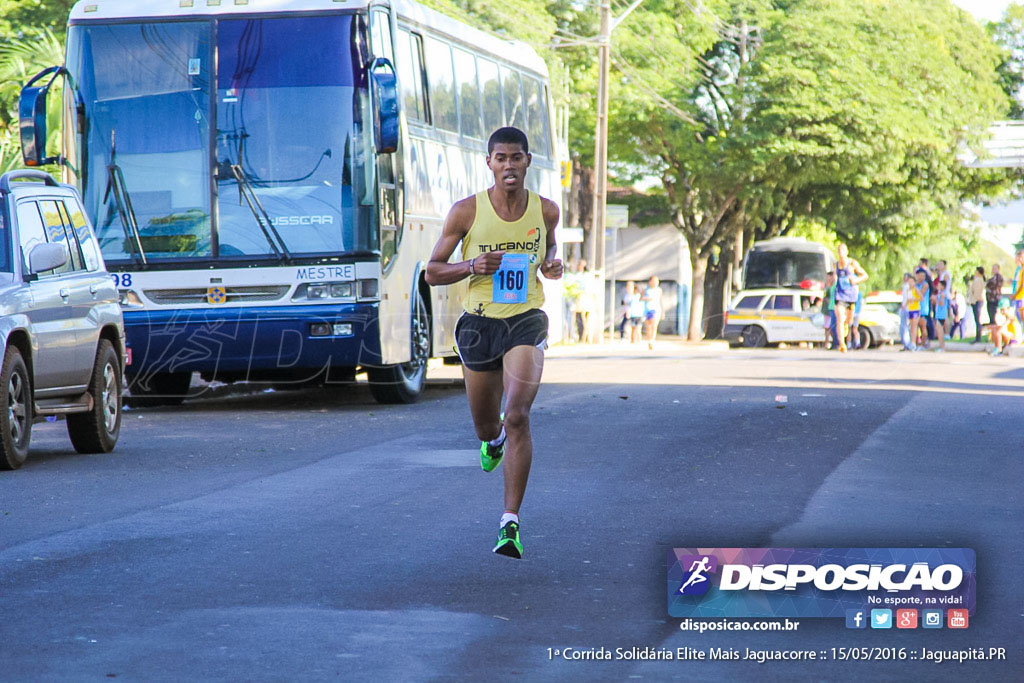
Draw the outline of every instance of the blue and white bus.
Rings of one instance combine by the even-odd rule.
[[[366,370],[376,399],[386,402],[413,402],[422,391],[428,357],[453,355],[453,330],[465,284],[431,289],[423,281],[423,269],[452,202],[489,186],[485,140],[491,129],[510,124],[527,131],[534,159],[529,188],[552,198],[561,198],[557,143],[546,65],[530,46],[494,37],[408,0],[87,0],[75,4],[68,23],[66,65],[42,73],[21,92],[22,140],[26,164],[53,162],[44,152],[47,88],[64,76],[61,160],[66,180],[79,185],[109,268],[121,292],[130,356],[127,374],[136,399],[173,401],[185,396],[195,371],[208,381],[345,382]],[[560,324],[560,290],[546,282],[551,319]]]

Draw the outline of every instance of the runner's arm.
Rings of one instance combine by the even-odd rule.
[[[449,263],[449,259],[458,245],[466,236],[475,218],[476,209],[475,198],[471,197],[459,201],[454,205],[446,218],[442,234],[434,248],[426,269],[425,279],[428,285],[435,286],[453,284],[473,274],[484,275],[493,274],[500,265],[502,252],[491,252],[463,261]]]
[[[852,281],[854,285],[858,285],[864,282],[868,279],[868,274],[858,262],[854,260],[851,265],[855,275]]]
[[[557,244],[555,232],[559,217],[559,207],[552,201],[542,197],[542,211],[546,229],[546,250],[543,262],[540,267],[540,272],[548,279],[558,279],[562,277],[563,271],[563,263],[557,258]]]

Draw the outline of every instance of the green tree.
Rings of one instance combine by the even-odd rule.
[[[50,30],[44,30],[0,45],[0,174],[21,165],[20,141],[18,135],[18,99],[21,88],[31,77],[46,67],[63,63],[63,42]],[[49,129],[51,137],[58,136],[59,97],[50,97]],[[56,149],[56,140],[52,139],[49,148]]]
[[[739,234],[787,230],[797,218],[814,218],[856,245],[881,245],[890,240],[912,237],[919,226],[934,224],[956,213],[963,198],[1003,187],[1004,174],[968,174],[955,159],[961,143],[1004,113],[1006,100],[995,79],[999,52],[977,22],[945,0],[798,0],[772,3],[749,0],[724,1],[716,3],[651,2],[631,20],[637,41],[650,40],[645,50],[617,41],[615,105],[611,119],[619,168],[653,169],[661,175],[669,215],[690,246],[694,312],[703,309],[704,278],[711,255],[731,250]],[[668,27],[690,25],[685,38],[664,49],[674,58],[659,60]],[[691,69],[677,63],[674,50],[682,43],[689,49]],[[690,316],[689,338],[700,337],[701,315]],[[704,28],[694,32],[686,16]]]
[[[48,30],[60,36],[64,35],[68,17],[75,0],[0,0],[0,43],[11,39],[31,37],[43,30]]]
[[[998,22],[993,22],[988,25],[988,29],[994,41],[1002,48],[1003,52],[998,71],[1000,85],[1013,102],[1008,116],[1013,119],[1020,119],[1024,113],[1021,99],[1024,95],[1024,6],[1015,2],[1006,8],[1003,18]]]

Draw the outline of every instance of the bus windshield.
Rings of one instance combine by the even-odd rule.
[[[755,248],[748,252],[744,268],[744,288],[773,287],[805,287],[812,284],[814,289],[823,287],[827,266],[825,253],[818,251],[782,250],[760,250]]]
[[[375,189],[370,111],[364,72],[363,31],[354,15],[328,16],[72,25],[68,41],[69,99],[79,111],[67,123],[77,134],[71,161],[79,178],[88,211],[93,215],[105,258],[112,263],[138,261],[143,253],[148,261],[277,260],[285,256],[313,258],[377,249],[373,210]],[[126,213],[134,212],[137,234],[125,222]]]

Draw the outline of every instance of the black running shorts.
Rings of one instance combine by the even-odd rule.
[[[548,317],[542,309],[532,309],[523,313],[507,318],[492,318],[465,313],[458,320],[455,331],[457,350],[465,367],[474,371],[490,371],[503,369],[503,357],[508,351],[517,346],[532,346],[545,349],[548,332]]]

